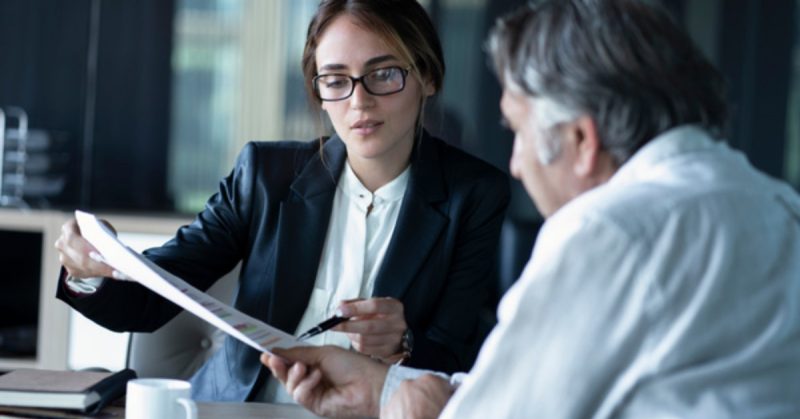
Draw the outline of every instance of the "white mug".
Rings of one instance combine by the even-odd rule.
[[[172,379],[154,378],[141,378],[128,381],[127,386],[125,415],[126,419],[175,419],[179,418],[196,419],[198,414],[195,402],[190,399],[191,384],[186,381]]]

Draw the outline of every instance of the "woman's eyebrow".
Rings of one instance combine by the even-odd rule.
[[[343,70],[347,69],[347,66],[343,64],[328,64],[321,66],[318,71],[318,72],[329,71],[339,70]]]
[[[366,61],[364,65],[366,67],[370,67],[388,61],[397,60],[397,58],[390,54],[386,54],[388,55],[384,55],[372,58]]]
[[[398,60],[395,56],[390,54],[386,54],[368,59],[364,64],[364,67],[371,67],[384,62],[389,61]],[[333,63],[329,64],[325,64],[319,68],[318,72],[327,71],[346,70],[348,66],[338,63]]]

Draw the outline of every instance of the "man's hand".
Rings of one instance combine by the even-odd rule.
[[[115,272],[113,268],[102,262],[102,258],[92,245],[82,236],[78,226],[77,221],[73,218],[62,225],[60,237],[55,241],[55,246],[59,253],[59,259],[69,275],[78,278],[101,277],[117,277],[121,274]]]
[[[388,403],[381,411],[380,418],[397,419],[410,419],[437,418],[454,392],[449,382],[435,375],[428,374],[413,380],[409,380],[402,382]]]
[[[388,370],[388,366],[363,355],[334,346],[303,347],[284,350],[275,348],[273,356],[267,353],[262,354],[261,361],[284,386],[289,394],[300,404],[319,415],[329,417],[364,416],[378,416],[380,407],[380,396]]]
[[[402,355],[402,337],[407,328],[404,313],[403,303],[393,298],[373,298],[344,301],[339,307],[339,311],[342,316],[351,318],[331,330],[346,332],[354,349],[359,352],[393,362],[395,357]]]

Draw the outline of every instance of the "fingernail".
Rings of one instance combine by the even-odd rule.
[[[104,258],[97,252],[96,251],[92,251],[89,253],[89,257],[93,260],[99,262],[104,262]]]
[[[338,317],[346,317],[346,313],[344,312],[347,310],[343,310],[341,307],[336,309],[334,315]]]

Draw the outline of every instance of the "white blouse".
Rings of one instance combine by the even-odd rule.
[[[393,233],[409,177],[408,168],[396,178],[373,193],[366,189],[352,170],[346,163],[334,197],[332,211],[314,288],[308,305],[295,332],[297,336],[334,314],[342,301],[357,298],[367,298],[371,296],[375,280]],[[350,346],[348,338],[342,333],[329,331],[308,339],[309,344],[320,345],[331,344],[346,347]]]
[[[371,297],[374,283],[392,236],[410,175],[410,167],[393,180],[372,193],[362,184],[347,162],[335,193],[326,239],[323,249],[314,288],[308,305],[295,332],[297,336],[333,315],[343,300]],[[278,381],[270,377],[260,393],[253,399],[260,401],[286,403],[295,403]],[[308,339],[310,345],[334,345],[349,348],[351,343],[345,333],[328,331]]]

